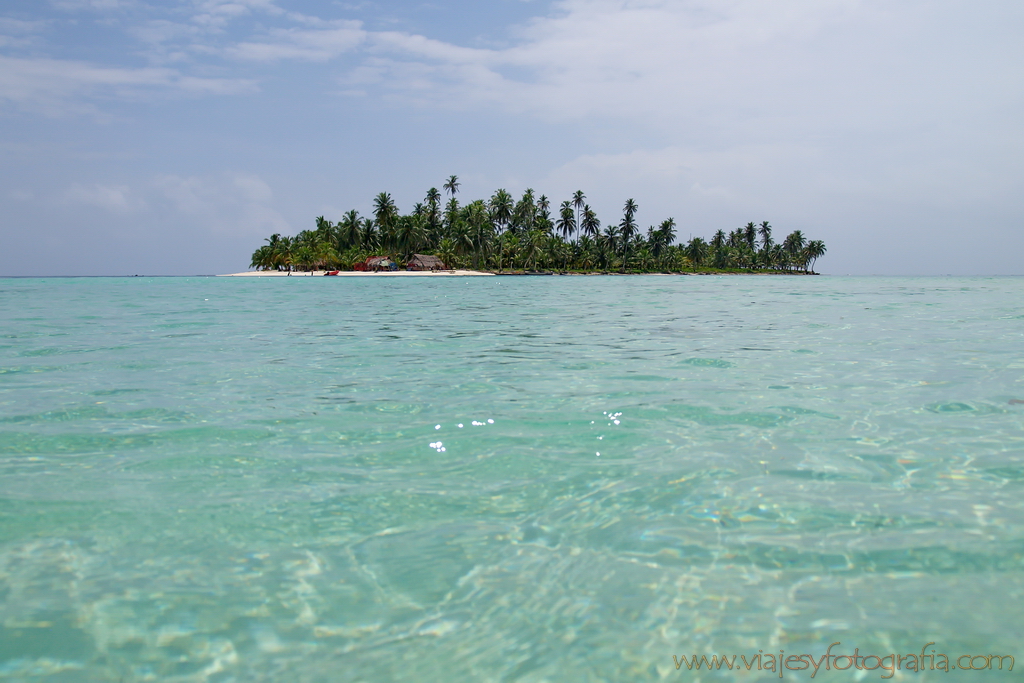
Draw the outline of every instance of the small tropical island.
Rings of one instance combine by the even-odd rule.
[[[676,243],[676,222],[670,217],[643,232],[635,219],[639,207],[633,199],[626,200],[621,219],[603,226],[581,190],[553,209],[550,200],[528,188],[517,202],[505,189],[498,189],[489,200],[478,199],[462,205],[456,196],[461,185],[454,174],[442,186],[448,201],[436,188],[430,188],[422,202],[416,203],[410,214],[402,215],[389,193],[383,192],[375,196],[373,217],[363,217],[351,209],[337,223],[318,216],[315,228],[290,237],[273,234],[253,253],[250,267],[264,273],[336,274],[347,271],[390,272],[405,271],[434,272],[460,270],[500,274],[683,273],[788,273],[814,274],[814,262],[827,252],[822,240],[808,240],[799,229],[790,233],[780,242],[774,241],[770,222],[749,223],[728,233],[720,229],[709,239],[694,237],[684,244]]]

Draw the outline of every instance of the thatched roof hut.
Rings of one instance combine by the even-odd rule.
[[[380,256],[376,257],[371,257],[366,259],[366,269],[371,271],[390,270],[397,270],[397,265],[389,258],[385,256]]]
[[[431,271],[448,269],[444,263],[439,257],[431,255],[414,254],[407,264],[407,269],[421,271],[426,270]]]

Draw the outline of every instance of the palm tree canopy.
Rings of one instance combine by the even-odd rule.
[[[350,210],[344,216],[342,220],[338,225],[339,239],[339,248],[343,248],[358,244],[360,241],[360,220],[358,212],[354,210]]]
[[[762,241],[762,247],[765,251],[770,248],[772,244],[772,228],[768,221],[762,221],[758,229],[758,233]]]
[[[304,269],[363,263],[368,254],[386,254],[398,259],[411,253],[444,254],[444,261],[500,270],[508,263],[518,268],[557,268],[562,270],[623,268],[644,272],[681,270],[689,265],[700,267],[813,271],[815,260],[827,252],[821,240],[808,240],[800,230],[792,231],[781,244],[773,243],[769,221],[751,222],[730,231],[718,230],[710,240],[694,236],[684,246],[676,243],[677,224],[671,217],[650,226],[643,236],[636,221],[639,206],[632,197],[624,203],[622,219],[606,227],[603,235],[601,223],[581,189],[553,210],[546,194],[535,199],[533,190],[527,188],[518,202],[504,189],[499,189],[487,200],[473,200],[460,207],[458,176],[452,175],[441,185],[450,198],[442,208],[443,192],[431,186],[424,200],[415,204],[409,215],[402,214],[389,193],[381,192],[373,199],[373,218],[362,218],[356,210],[347,211],[337,223],[317,215],[315,229],[303,230],[292,238],[275,233],[253,252],[250,266],[265,270],[298,267]]]
[[[714,235],[710,243],[711,247],[718,249],[722,248],[724,245],[726,240],[726,236],[724,230],[719,229]]]
[[[380,192],[374,200],[374,210],[375,218],[378,224],[382,224],[394,218],[398,212],[397,208],[390,194],[386,192]]]
[[[757,227],[753,222],[748,222],[743,228],[744,239],[748,247],[752,250],[756,249]]]
[[[562,235],[564,239],[568,239],[576,230],[576,219],[570,201],[566,201],[561,204],[559,219],[556,224],[556,228]]]
[[[601,223],[596,214],[588,205],[584,205],[582,220],[580,227],[584,235],[594,238],[599,234]]]
[[[496,225],[502,228],[508,224],[512,217],[513,203],[511,195],[504,189],[498,189],[491,198],[490,203],[490,207],[492,218]]]
[[[457,193],[459,188],[460,184],[456,175],[451,175],[448,180],[443,185],[444,190],[450,193],[452,197]]]
[[[631,222],[638,209],[638,206],[634,200],[631,198],[626,201],[624,208],[624,214]]]
[[[532,188],[528,188],[524,193],[522,199],[516,204],[513,214],[513,222],[516,228],[523,231],[529,231],[533,229],[535,224],[537,211]]]
[[[578,227],[582,223],[581,211],[585,205],[585,195],[582,190],[577,190],[574,194],[571,201],[576,213],[576,223]]]
[[[791,254],[795,254],[802,250],[806,243],[806,241],[801,230],[795,230],[786,237],[783,244],[786,251]]]

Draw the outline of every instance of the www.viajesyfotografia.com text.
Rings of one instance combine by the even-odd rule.
[[[952,659],[947,655],[928,648],[936,643],[928,642],[919,652],[901,655],[893,653],[881,656],[872,654],[860,654],[859,648],[855,648],[852,654],[833,654],[831,649],[842,644],[838,641],[831,644],[825,653],[816,658],[810,654],[785,654],[785,650],[779,650],[777,654],[760,650],[749,658],[745,655],[713,655],[709,658],[705,655],[673,656],[676,670],[684,667],[688,670],[742,670],[777,673],[779,678],[783,678],[785,671],[813,671],[809,677],[813,678],[821,671],[846,671],[850,669],[861,671],[880,671],[880,678],[892,678],[896,671],[941,671],[948,672],[958,670],[1002,670],[1013,671],[1014,659],[1011,655],[965,654]]]

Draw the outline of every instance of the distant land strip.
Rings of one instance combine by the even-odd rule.
[[[337,223],[317,216],[315,228],[291,237],[273,234],[253,253],[249,272],[235,275],[336,275],[398,273],[477,275],[500,274],[559,274],[746,273],[813,274],[815,262],[827,252],[823,240],[808,240],[800,230],[791,231],[781,242],[775,242],[769,221],[750,222],[727,233],[720,228],[709,240],[695,236],[684,244],[676,243],[676,221],[670,217],[642,232],[635,218],[639,207],[633,199],[626,200],[621,219],[604,227],[580,190],[559,205],[553,218],[550,200],[528,188],[517,202],[504,188],[496,191],[489,200],[477,199],[463,205],[456,199],[460,184],[454,174],[441,186],[448,198],[442,208],[443,195],[433,186],[408,214],[401,214],[390,194],[383,191],[375,197],[373,217],[363,217],[351,209]]]

